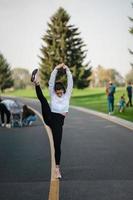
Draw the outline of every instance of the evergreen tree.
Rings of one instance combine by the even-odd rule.
[[[80,37],[80,33],[77,28],[73,25],[68,24],[70,17],[66,11],[62,8],[59,8],[57,12],[51,17],[51,21],[48,25],[48,30],[47,30],[45,35],[42,37],[43,43],[41,50],[42,54],[40,66],[41,68],[41,79],[44,85],[47,85],[50,75],[51,72],[55,66],[62,62],[69,66],[72,72],[74,81],[74,87],[81,88],[87,87],[89,85],[90,79],[89,81],[89,77],[91,74],[91,68],[88,67],[88,63],[84,65],[84,59],[86,58],[86,54],[85,45],[83,41]]]
[[[6,60],[2,54],[0,54],[0,89],[3,93],[4,89],[9,88],[13,86],[13,82],[11,72],[10,67]]]
[[[132,34],[133,34],[133,25],[131,28],[130,26],[129,33]],[[133,55],[133,51],[130,49],[129,48],[129,52],[132,56]],[[133,18],[132,17],[128,17],[131,22],[133,22]],[[133,70],[133,63],[130,63],[132,67]],[[132,2],[132,6],[133,8],[133,4]]]
[[[133,67],[132,70],[131,68],[127,74],[126,74],[125,78],[127,83],[129,82],[133,83]]]

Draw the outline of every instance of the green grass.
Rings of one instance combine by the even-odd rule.
[[[35,90],[32,88],[28,88],[26,89],[17,89],[19,90],[5,92],[4,95],[14,96],[21,97],[32,98],[36,98]],[[48,96],[48,93],[47,94]]]
[[[106,113],[107,113],[107,97],[105,93],[105,88],[88,88],[80,90],[74,88],[71,100],[71,105],[79,106],[87,108],[101,112]],[[133,106],[131,109],[130,107],[126,108],[124,112],[119,114],[117,104],[119,101],[121,95],[125,94],[126,97],[126,92],[125,88],[118,88],[116,89],[115,98],[115,111],[114,115],[119,117],[133,122]],[[32,98],[36,98],[36,96],[35,92],[33,88],[29,88],[29,89],[18,90],[11,92],[5,93],[5,95],[11,95],[15,96]],[[46,97],[49,99],[48,91],[47,89],[43,90],[43,91]]]

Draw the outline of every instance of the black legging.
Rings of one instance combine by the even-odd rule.
[[[43,119],[46,124],[51,128],[53,137],[55,152],[55,159],[56,165],[58,165],[60,164],[61,152],[61,145],[62,135],[64,120],[65,116],[61,115],[63,114],[55,113],[51,112],[50,106],[49,105],[46,99],[43,94],[39,85],[35,86],[37,96],[41,103],[42,113]]]
[[[5,122],[5,117],[4,117],[6,114],[6,119],[7,119],[6,123],[11,123],[10,122],[10,118],[11,114],[10,112],[4,104],[5,103],[0,103],[0,107],[1,119],[2,124],[4,124]]]
[[[129,99],[127,103],[128,107],[129,105],[132,106],[132,94],[128,94],[128,99]]]

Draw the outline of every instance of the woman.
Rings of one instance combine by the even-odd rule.
[[[22,122],[23,126],[28,126],[32,125],[33,122],[36,121],[37,118],[34,112],[26,105],[24,105],[23,108],[22,118]]]
[[[57,178],[61,178],[60,166],[61,150],[61,144],[63,128],[64,120],[67,113],[68,113],[69,105],[70,98],[73,86],[73,82],[72,75],[68,67],[63,63],[55,67],[51,74],[49,82],[49,89],[51,100],[50,107],[46,99],[43,95],[39,84],[38,75],[38,71],[36,68],[32,73],[31,80],[35,85],[36,92],[37,96],[41,103],[42,111],[43,118],[45,123],[50,127],[52,131],[54,144],[55,152],[56,172],[56,176]],[[67,75],[67,88],[65,89],[64,85],[60,82],[55,82],[56,76],[59,70],[65,70]]]

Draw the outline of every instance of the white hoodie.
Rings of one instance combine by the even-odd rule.
[[[65,93],[60,97],[57,96],[54,90],[55,81],[58,70],[56,68],[52,71],[49,82],[49,90],[51,98],[51,102],[50,103],[51,107],[51,111],[55,113],[59,113],[63,114],[68,112],[69,107],[69,103],[72,91],[73,85],[73,80],[72,75],[68,67],[66,67],[67,81],[67,86],[66,93]]]

